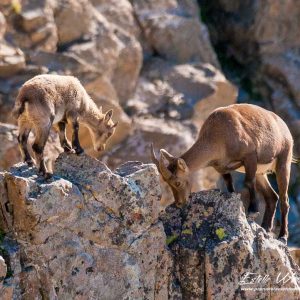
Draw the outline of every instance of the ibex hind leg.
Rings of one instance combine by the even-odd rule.
[[[32,128],[27,127],[25,122],[19,121],[19,129],[18,142],[20,150],[21,153],[24,161],[25,162],[31,167],[34,163],[32,158],[28,150],[28,139],[31,129]]]
[[[53,175],[49,172],[47,170],[44,158],[44,148],[46,144],[50,131],[52,123],[53,122],[49,120],[49,122],[46,126],[40,127],[35,128],[36,137],[33,145],[32,148],[35,153],[36,158],[39,166],[39,173],[45,177],[45,179],[50,179]]]
[[[276,168],[276,178],[278,186],[280,203],[281,221],[281,227],[280,232],[278,238],[286,244],[288,237],[288,217],[289,207],[288,188],[290,176],[291,163],[292,159],[292,150],[288,149],[285,153],[281,154],[278,158]]]
[[[225,173],[227,174],[222,174],[222,176],[223,178],[228,192],[231,193],[235,192],[235,190],[232,177],[230,173]]]
[[[245,170],[245,178],[244,183],[245,187],[249,190],[250,204],[248,210],[248,218],[252,220],[256,219],[256,218],[259,214],[258,204],[257,199],[255,188],[256,181],[257,161],[257,157],[255,152],[249,154],[244,158],[243,162]]]
[[[277,203],[279,198],[277,194],[273,189],[269,182],[266,174],[264,175],[257,175],[256,178],[256,186],[258,191],[263,195],[266,205],[265,213],[263,219],[262,226],[267,232],[271,232],[272,230],[274,217],[275,215]]]

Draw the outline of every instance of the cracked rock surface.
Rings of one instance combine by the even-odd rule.
[[[242,291],[239,282],[247,271],[273,277],[280,273],[285,274],[299,273],[299,268],[294,262],[285,246],[268,235],[255,223],[248,224],[239,196],[223,194],[218,191],[207,191],[193,194],[188,205],[182,211],[171,205],[161,214],[161,192],[158,173],[154,165],[137,162],[129,162],[121,166],[113,173],[101,162],[85,155],[79,156],[62,154],[56,161],[53,181],[45,182],[36,175],[36,169],[22,164],[15,165],[10,172],[0,173],[0,228],[7,233],[1,244],[1,253],[5,262],[0,257],[0,291],[5,299],[235,299],[282,299],[281,293]],[[294,278],[283,287],[299,288],[298,284]],[[299,296],[295,290],[284,297],[293,300]]]

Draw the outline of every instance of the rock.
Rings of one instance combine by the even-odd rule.
[[[21,21],[21,25],[23,30],[27,32],[31,32],[38,29],[40,27],[44,25],[47,21],[47,19],[45,13],[39,8],[36,9],[27,11],[22,11],[21,15],[20,13]]]
[[[59,298],[78,299],[82,297],[108,299],[191,299],[220,299],[247,298],[280,299],[281,295],[279,291],[256,291],[242,290],[247,272],[270,276],[270,281],[261,283],[257,287],[276,288],[300,288],[293,274],[299,274],[300,269],[293,261],[286,246],[274,239],[255,223],[247,222],[240,196],[233,194],[223,194],[218,191],[206,191],[193,194],[188,205],[181,210],[171,205],[162,215],[160,201],[161,192],[157,170],[153,164],[144,164],[140,162],[129,162],[119,167],[114,174],[102,163],[85,155],[80,156],[62,154],[56,162],[54,179],[47,183],[37,176],[34,169],[29,169],[23,164],[15,165],[10,172],[0,173],[0,210],[8,227],[7,232],[14,231],[15,242],[8,233],[2,245],[10,260],[13,275],[3,282],[10,286],[13,300],[23,297],[38,298],[42,295],[51,299]],[[291,276],[291,280],[286,283],[275,283],[278,274]],[[290,300],[299,297],[299,292],[291,289],[285,297]]]
[[[21,156],[20,151],[18,147],[17,136],[17,127],[13,125],[6,124],[0,123],[0,138],[1,142],[0,149],[0,171],[7,170],[13,165],[21,161]]]
[[[2,256],[0,256],[0,291],[1,299],[5,300],[9,300],[12,299],[13,293],[13,288],[8,285],[4,284],[4,280],[7,274],[7,266]]]
[[[57,27],[58,39],[58,44],[62,45],[78,40],[82,38],[90,33],[92,24],[93,16],[93,9],[89,1],[85,0],[75,1],[77,0],[59,0],[55,6],[54,15],[55,23]]]
[[[131,3],[127,0],[91,0],[91,2],[98,12],[105,16],[108,22],[112,23],[123,29],[127,32],[137,37],[140,35],[140,29],[135,19],[134,15],[134,11]]]
[[[3,42],[1,42],[0,45],[0,78],[6,78],[15,75],[19,72],[25,68],[25,59],[24,54],[20,49],[16,48],[14,48]]]
[[[167,241],[177,264],[176,278],[181,289],[182,299],[252,299],[256,298],[265,299],[282,299],[282,294],[275,288],[295,288],[284,295],[288,299],[294,299],[299,297],[299,282],[295,274],[299,274],[300,268],[296,265],[288,251],[288,248],[278,241],[269,236],[264,230],[255,223],[246,221],[243,205],[239,196],[221,193],[217,191],[208,191],[192,195],[189,205],[181,211],[174,207],[168,208],[162,218],[167,236]],[[269,277],[267,281],[250,285],[246,283],[260,275]],[[247,288],[273,288],[274,290],[259,291],[247,290]],[[286,275],[292,279],[285,283],[275,280],[279,277],[281,279]]]
[[[7,271],[7,267],[4,260],[2,256],[0,256],[0,283],[1,281],[6,275]]]
[[[300,265],[300,250],[299,248],[291,247],[293,248],[289,248],[289,250],[291,254],[291,255],[297,264]]]
[[[48,184],[40,183],[34,171],[21,164],[15,167],[11,173],[4,173],[4,180],[7,184],[8,202],[20,208],[11,212],[15,220],[14,229],[18,234],[18,242],[22,250],[26,240],[26,258],[20,273],[14,272],[14,280],[20,280],[27,294],[34,297],[41,292],[50,297],[76,298],[82,295],[89,298],[120,299],[126,297],[133,299],[168,297],[168,271],[172,266],[172,260],[165,244],[165,236],[163,226],[158,220],[160,191],[157,173],[153,165],[128,164],[120,168],[117,174],[112,173],[104,164],[86,156],[62,155],[55,165],[55,180]]]
[[[132,3],[146,39],[153,51],[157,53],[165,59],[181,63],[200,61],[209,63],[218,67],[218,62],[209,40],[207,30],[204,24],[199,22],[198,7],[195,0],[188,4],[188,1],[153,1],[139,0]]]
[[[207,64],[185,64],[175,65],[161,59],[152,59],[147,62],[144,67],[142,72],[142,76],[138,84],[136,94],[128,103],[128,110],[140,115],[150,114],[179,120],[192,118],[195,125],[200,129],[203,122],[213,110],[218,107],[232,104],[236,102],[237,94],[237,88],[229,82],[220,71],[211,65]]]
[[[12,13],[11,9],[7,12],[8,18],[8,23],[7,36],[9,40],[13,40],[22,50],[41,50],[51,52],[56,52],[58,38],[56,26],[54,22],[53,11],[53,1],[42,0],[40,1],[26,1],[28,0],[22,2],[20,12]],[[16,4],[19,1],[15,1]]]
[[[6,124],[0,123],[0,138],[1,142],[0,147],[0,171],[7,170],[12,166],[22,160],[21,154],[18,145],[17,137],[18,135],[18,130],[16,126],[10,124]],[[47,143],[45,147],[44,154],[46,162],[49,168],[52,169],[52,165],[58,156],[62,151],[59,141],[58,136],[55,132],[51,132]],[[35,137],[31,134],[29,138],[29,142],[28,146],[31,156],[34,157],[34,154],[31,148]]]
[[[142,64],[142,50],[141,46],[137,40],[133,35],[129,34],[122,29],[108,22],[99,12],[97,15],[97,33],[93,41],[70,47],[68,52],[74,53],[89,64],[94,65],[100,74],[105,74],[110,79],[117,93],[120,103],[125,103],[134,91]]]
[[[5,33],[6,29],[6,21],[4,15],[3,16],[2,12],[0,12],[0,40],[2,39]]]

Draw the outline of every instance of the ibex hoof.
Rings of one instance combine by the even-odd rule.
[[[34,164],[33,160],[27,160],[25,161],[26,163],[29,167],[33,167],[34,165]]]
[[[260,214],[260,212],[249,212],[248,216],[247,217],[248,221],[254,221]]]
[[[281,237],[277,239],[280,241],[285,245],[287,245],[287,237]]]
[[[53,175],[54,174],[46,172],[44,175],[45,182],[46,181],[50,181],[48,180],[52,179]]]
[[[64,148],[64,152],[70,154],[74,154],[75,152],[75,150],[71,148],[65,147]]]
[[[75,149],[76,154],[79,155],[83,154],[84,152],[85,151],[81,148],[79,149]]]

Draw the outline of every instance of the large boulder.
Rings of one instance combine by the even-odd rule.
[[[95,35],[92,41],[72,46],[67,50],[71,53],[74,53],[83,60],[95,67],[99,73],[103,74],[110,79],[117,93],[120,103],[125,103],[134,91],[142,64],[142,48],[135,36],[127,32],[122,28],[108,22],[106,17],[99,13],[95,13],[97,28]]]
[[[6,29],[6,21],[4,15],[3,16],[2,12],[0,12],[0,40],[2,39],[5,33]]]
[[[146,40],[153,52],[168,60],[180,63],[193,62],[197,61],[206,62],[218,66],[218,61],[210,43],[207,30],[204,24],[199,21],[199,11],[196,1],[178,1],[174,0],[166,1],[156,1],[139,0],[132,1],[134,9]]]
[[[117,173],[113,173],[102,163],[86,156],[62,155],[55,164],[55,180],[50,184],[41,183],[35,172],[21,164],[15,167],[11,173],[1,174],[0,194],[3,195],[3,184],[7,185],[7,194],[0,199],[8,202],[5,206],[13,208],[5,217],[7,224],[17,233],[20,251],[26,250],[26,258],[22,259],[22,269],[14,271],[14,277],[6,280],[14,286],[14,298],[19,299],[18,289],[19,279],[25,293],[21,296],[36,297],[41,293],[51,299],[56,297],[78,299],[82,297],[102,299],[140,299],[144,298],[155,299],[166,299],[168,294],[169,271],[172,266],[172,260],[165,243],[165,236],[162,223],[158,221],[160,188],[157,174],[154,165],[128,164],[120,168]],[[21,246],[27,244],[26,249]]]
[[[232,104],[236,102],[237,94],[237,90],[235,86],[229,82],[221,72],[213,66],[209,64],[198,63],[190,64],[174,64],[158,58],[155,58],[147,61],[144,66],[142,71],[142,75],[138,83],[135,95],[128,101],[126,109],[132,114],[143,115],[151,115],[178,120],[192,119],[193,123],[200,129],[203,122],[213,110],[218,107]]]
[[[127,32],[137,37],[141,34],[140,29],[135,18],[134,13],[133,6],[129,0],[91,0],[91,2],[95,8],[98,12],[105,16],[105,17],[109,22],[114,24],[123,29]]]
[[[5,279],[1,278],[0,284],[10,287],[12,296],[6,299],[41,298],[63,298],[81,299],[85,297],[100,299],[222,299],[245,298],[282,299],[282,292],[243,290],[246,274],[250,272],[270,276],[270,280],[250,287],[275,288],[300,288],[294,276],[300,271],[284,245],[270,236],[256,224],[247,222],[242,203],[237,195],[223,194],[217,191],[209,191],[193,194],[188,205],[182,210],[171,206],[161,215],[161,192],[158,174],[155,165],[135,162],[128,162],[113,173],[103,163],[84,155],[80,156],[63,154],[56,162],[54,179],[50,182],[46,182],[23,164],[15,165],[10,172],[0,173],[0,198],[1,226],[7,233],[1,246],[10,262],[11,271]],[[299,291],[291,290],[285,293],[285,299],[297,299]],[[291,281],[276,283],[276,278],[279,274],[291,276]],[[16,240],[12,240],[12,231]]]
[[[11,2],[7,9],[4,9],[8,23],[6,36],[8,40],[12,41],[23,50],[27,49],[38,50],[42,50],[52,52],[56,52],[58,38],[57,37],[57,29],[54,21],[53,12],[53,1],[43,0],[38,1],[36,0],[26,0],[22,1],[9,1]]]
[[[191,195],[190,202],[183,210],[171,206],[167,209],[165,215],[161,218],[164,224],[167,240],[177,265],[175,277],[183,299],[283,299],[298,299],[300,283],[298,276],[300,269],[284,245],[271,237],[262,228],[252,221],[248,223],[240,196],[232,194],[223,194],[218,191],[207,191]]]
[[[62,46],[68,43],[73,42],[82,38],[91,33],[91,30],[93,18],[93,8],[88,0],[60,0],[56,1],[56,5],[54,11],[54,18],[57,29],[58,41],[58,45]]]
[[[3,41],[0,41],[0,79],[3,78],[7,78],[17,74],[25,68],[25,57],[23,52],[18,48],[13,47]]]

